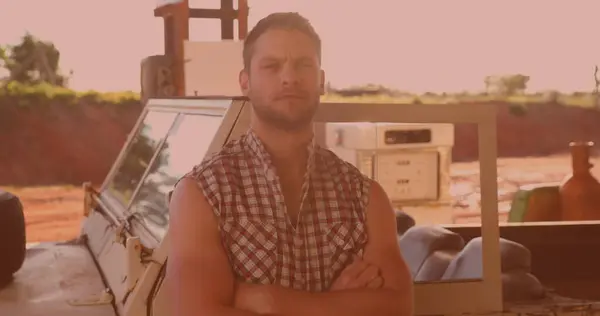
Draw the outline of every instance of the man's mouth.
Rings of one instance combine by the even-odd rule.
[[[299,94],[284,94],[277,98],[281,100],[292,99],[304,99],[304,96]]]

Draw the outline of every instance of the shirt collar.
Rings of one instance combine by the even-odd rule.
[[[265,147],[264,144],[252,129],[250,129],[246,132],[245,137],[246,143],[250,149],[259,159],[263,161],[267,169],[273,167],[272,159]],[[311,173],[315,167],[315,153],[318,146],[314,135],[311,140],[307,146],[308,157],[307,166],[307,174]]]

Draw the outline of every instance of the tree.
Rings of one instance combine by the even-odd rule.
[[[8,48],[3,46],[0,46],[0,69],[7,69],[8,59]],[[0,84],[8,80],[10,76],[5,76],[7,77],[0,77]],[[0,74],[0,75],[4,75],[5,74]]]
[[[40,41],[27,32],[18,45],[10,47],[0,47],[0,57],[1,67],[5,68],[9,72],[8,81],[14,81],[28,85],[32,84],[47,83],[57,86],[65,86],[67,83],[67,78],[60,74],[59,67],[60,53],[53,43],[49,42]]]
[[[486,86],[486,92],[493,94],[498,94],[504,96],[514,95],[519,93],[523,93],[527,88],[527,84],[531,77],[525,75],[519,74],[510,74],[512,75],[493,76],[489,76],[485,77],[484,82]]]
[[[595,87],[594,92],[596,107],[599,108],[600,108],[600,84],[599,69],[598,65],[595,65],[594,70],[594,77]]]

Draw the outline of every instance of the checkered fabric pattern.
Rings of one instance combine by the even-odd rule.
[[[251,129],[239,139],[227,143],[220,152],[206,159],[185,176],[196,180],[218,219],[222,242],[235,275],[242,281],[260,284],[276,284],[300,290],[315,292],[327,290],[340,272],[352,261],[353,255],[361,256],[367,240],[365,221],[365,212],[368,202],[371,181],[352,165],[340,159],[336,155],[312,142],[308,147],[309,155],[308,167],[303,188],[303,197],[297,222],[293,224],[287,214],[281,187],[270,157],[264,146]]]

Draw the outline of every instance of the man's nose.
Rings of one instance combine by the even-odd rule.
[[[287,63],[282,67],[280,75],[282,84],[287,85],[294,85],[298,84],[299,80],[298,71],[291,63]]]

